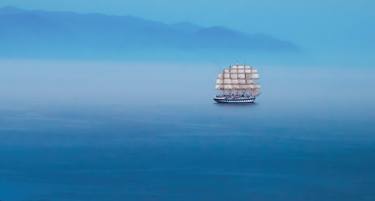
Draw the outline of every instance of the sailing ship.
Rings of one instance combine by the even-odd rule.
[[[223,70],[218,76],[216,82],[216,89],[218,90],[218,94],[214,97],[214,101],[218,103],[254,103],[257,96],[260,95],[260,85],[256,82],[258,82],[259,76],[257,69],[249,65],[231,65]]]

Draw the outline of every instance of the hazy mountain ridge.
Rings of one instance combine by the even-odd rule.
[[[280,40],[264,34],[249,34],[222,27],[202,27],[191,23],[185,22],[174,24],[167,24],[130,16],[116,16],[92,13],[88,14],[82,14],[70,12],[54,12],[35,10],[25,10],[16,8],[6,7],[0,9],[0,56],[47,56],[84,56],[134,54],[154,54],[156,49],[158,54],[174,51],[192,52],[203,51],[215,52],[220,51],[243,52],[293,52],[298,51],[298,47],[293,43]]]

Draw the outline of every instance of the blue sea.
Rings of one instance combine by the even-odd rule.
[[[191,63],[161,62],[107,62],[2,60],[0,70],[0,201],[244,201],[375,201],[375,70],[367,67],[337,66],[284,66],[256,64],[261,76],[262,93],[255,104],[245,105],[227,105],[215,104],[212,100],[216,76],[226,64],[210,62]]]

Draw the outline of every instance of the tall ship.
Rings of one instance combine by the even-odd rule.
[[[260,95],[260,86],[258,83],[259,75],[257,69],[249,65],[231,65],[223,70],[218,76],[216,82],[216,89],[218,92],[214,99],[218,103],[254,103],[257,96]]]

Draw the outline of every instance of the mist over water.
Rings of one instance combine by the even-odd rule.
[[[375,96],[372,89],[375,84],[373,77],[375,69],[323,66],[281,66],[261,64],[257,66],[261,76],[262,94],[254,105],[216,105],[211,98],[215,95],[214,85],[216,76],[227,64],[220,63],[136,62],[30,61],[2,60],[0,64],[0,158],[0,199],[5,201],[44,200],[147,200],[180,201],[200,200],[204,201],[251,200],[374,200],[375,194],[372,187],[375,181],[375,124]]]

